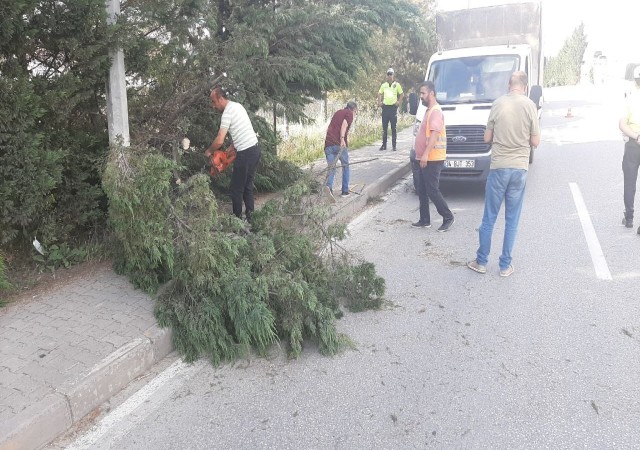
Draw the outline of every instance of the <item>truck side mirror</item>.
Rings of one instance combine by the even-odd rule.
[[[409,95],[409,113],[412,115],[416,115],[418,109],[419,99],[417,93],[413,92],[412,91]]]
[[[535,103],[537,108],[541,110],[542,87],[538,85],[535,85],[530,88],[529,98]]]

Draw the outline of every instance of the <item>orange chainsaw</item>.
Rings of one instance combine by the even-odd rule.
[[[236,157],[237,153],[234,146],[230,145],[226,150],[218,150],[214,151],[210,158],[210,165],[211,163],[210,173],[213,177],[217,175],[224,171],[227,167],[233,163]]]

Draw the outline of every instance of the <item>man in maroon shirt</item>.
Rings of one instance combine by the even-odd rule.
[[[333,116],[328,127],[325,142],[325,153],[329,169],[327,182],[323,189],[326,196],[333,202],[335,202],[332,189],[336,168],[336,160],[339,159],[342,166],[342,186],[341,195],[344,197],[349,195],[349,182],[350,174],[348,150],[348,132],[353,121],[357,108],[357,104],[353,101],[349,101],[344,109],[337,111]]]

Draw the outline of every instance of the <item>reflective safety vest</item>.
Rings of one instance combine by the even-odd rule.
[[[430,152],[428,158],[429,161],[440,161],[446,159],[446,147],[447,143],[446,132],[446,128],[444,125],[444,117],[442,129],[439,133],[437,141],[434,147]],[[430,137],[432,132],[430,129],[429,124],[430,116],[434,110],[438,110],[442,113],[440,105],[436,105],[429,109],[426,118],[426,136],[428,141]]]

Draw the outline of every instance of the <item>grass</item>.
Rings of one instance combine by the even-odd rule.
[[[324,157],[324,141],[328,124],[304,127],[302,131],[290,137],[278,145],[278,156],[299,166],[304,166]],[[349,151],[372,144],[381,138],[381,120],[379,115],[369,116],[357,114],[348,136],[349,142]],[[399,131],[414,124],[414,116],[406,114],[399,114],[397,127]]]

